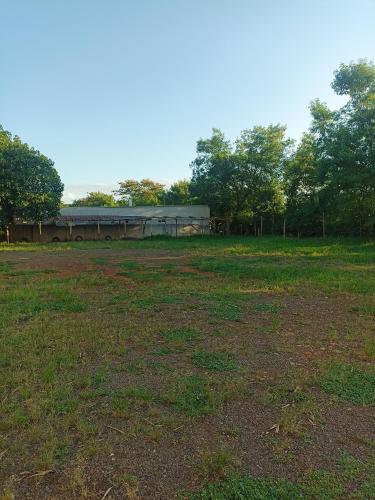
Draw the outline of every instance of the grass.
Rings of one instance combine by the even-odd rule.
[[[217,404],[214,396],[209,390],[203,378],[196,375],[190,375],[192,376],[181,377],[174,382],[174,385],[165,396],[165,400],[176,409],[183,412],[191,417],[195,417],[212,413],[216,408]]]
[[[221,479],[212,482],[208,482],[199,490],[193,493],[181,493],[181,498],[193,500],[219,500],[236,499],[277,500],[301,499],[308,500],[313,499],[336,500],[343,498],[353,498],[370,500],[374,497],[375,487],[373,476],[375,471],[374,463],[365,464],[345,452],[341,453],[334,471],[320,470],[309,471],[298,481],[293,482],[283,479],[267,476],[255,476],[233,472],[233,458],[224,452],[218,452],[208,456],[208,471],[218,471]],[[348,487],[353,481],[359,483],[355,493],[351,495],[348,494]]]
[[[237,462],[233,455],[231,451],[227,449],[221,449],[216,451],[208,452],[204,453],[200,462],[197,467],[199,471],[203,476],[205,478],[209,480],[224,478],[231,471],[235,468]]]
[[[239,364],[233,354],[229,352],[220,352],[196,351],[192,356],[192,360],[195,365],[201,368],[211,371],[230,371],[239,369]]]
[[[275,500],[295,500],[303,498],[301,494],[301,490],[295,485],[289,481],[265,478],[259,478],[251,476],[235,474],[220,482],[210,483],[199,491],[186,497],[192,500],[226,500],[230,499]]]
[[[30,244],[0,245],[0,496],[40,498],[46,490],[55,498],[102,498],[109,487],[112,496],[174,498],[178,491],[189,489],[185,496],[195,498],[312,498],[374,498],[375,449],[372,438],[373,421],[370,416],[374,402],[374,340],[372,335],[375,257],[375,243],[357,239],[297,239],[234,237],[209,237],[109,242],[83,242],[46,245]],[[54,474],[27,479],[26,471],[32,474],[52,470]],[[348,405],[356,416],[350,422]],[[319,445],[325,437],[325,454]]]
[[[367,405],[375,405],[375,370],[351,364],[338,362],[331,362],[325,367],[320,380],[320,384],[323,390],[342,399],[356,404]]]
[[[187,342],[195,340],[200,338],[201,336],[200,332],[194,329],[190,328],[186,328],[184,329],[173,329],[163,332],[162,336],[167,340],[174,342]]]

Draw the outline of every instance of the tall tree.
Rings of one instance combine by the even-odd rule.
[[[284,202],[282,187],[282,179],[285,162],[288,156],[291,141],[285,137],[286,128],[279,125],[264,127],[258,126],[251,129],[244,130],[234,144],[227,141],[220,130],[214,129],[211,139],[199,140],[197,144],[197,156],[192,165],[193,172],[191,190],[198,200],[209,204],[214,215],[221,216],[233,221],[239,220],[248,222],[252,219],[266,215],[274,215],[282,210]]]
[[[309,133],[305,133],[302,138],[300,143],[294,153],[286,164],[284,179],[284,184],[286,199],[286,214],[289,230],[297,233],[313,235],[318,233],[321,234],[322,226],[322,216],[325,200],[322,196],[321,187],[318,181],[317,171],[316,144],[313,135]]]
[[[40,221],[55,216],[58,212],[63,189],[63,185],[55,168],[53,161],[21,141],[16,135],[13,139],[10,133],[0,128],[0,225],[6,227],[17,219]]]
[[[313,119],[311,130],[317,144],[317,172],[323,195],[327,201],[327,209],[332,228],[340,232],[349,232],[354,231],[361,234],[365,231],[373,231],[375,221],[375,64],[362,60],[356,63],[342,64],[335,74],[332,87],[340,95],[345,95],[349,98],[347,102],[339,111],[332,112],[319,101],[313,101],[311,108]]]
[[[107,194],[102,192],[96,191],[98,192],[89,192],[86,197],[81,198],[77,199],[72,202],[71,206],[76,207],[114,207],[118,204],[115,198],[112,194]]]
[[[144,179],[140,181],[129,179],[119,183],[120,188],[113,193],[118,196],[120,205],[129,205],[129,199],[132,200],[133,205],[155,205],[164,204],[165,189],[164,185],[149,179]]]

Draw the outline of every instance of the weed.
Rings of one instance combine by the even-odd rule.
[[[201,461],[198,466],[199,470],[205,478],[212,480],[222,479],[233,469],[236,462],[231,452],[226,449],[210,452],[204,454]]]

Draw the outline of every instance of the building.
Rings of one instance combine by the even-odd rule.
[[[188,235],[205,234],[210,233],[210,211],[207,205],[185,205],[183,206],[146,206],[124,207],[74,207],[62,208],[59,214],[55,219],[39,222],[18,222],[11,230],[10,239],[14,242],[52,242],[98,240],[138,239],[158,235],[167,235],[175,237]]]

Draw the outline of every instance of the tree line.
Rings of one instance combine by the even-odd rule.
[[[375,65],[366,59],[348,64],[342,64],[334,74],[332,88],[339,95],[346,96],[346,102],[339,110],[330,110],[326,104],[317,99],[310,104],[311,126],[298,143],[287,137],[286,127],[279,124],[246,129],[233,141],[228,140],[220,129],[213,129],[211,137],[198,140],[195,159],[191,162],[192,174],[191,179],[178,181],[169,187],[149,179],[138,180],[128,179],[120,182],[118,189],[111,194],[92,192],[73,202],[71,206],[108,206],[141,205],[208,204],[218,229],[233,232],[259,234],[284,232],[297,235],[319,235],[332,234],[357,235],[374,234],[375,222]],[[10,224],[16,217],[40,220],[56,214],[61,197],[63,187],[52,161],[0,128],[0,225]]]

